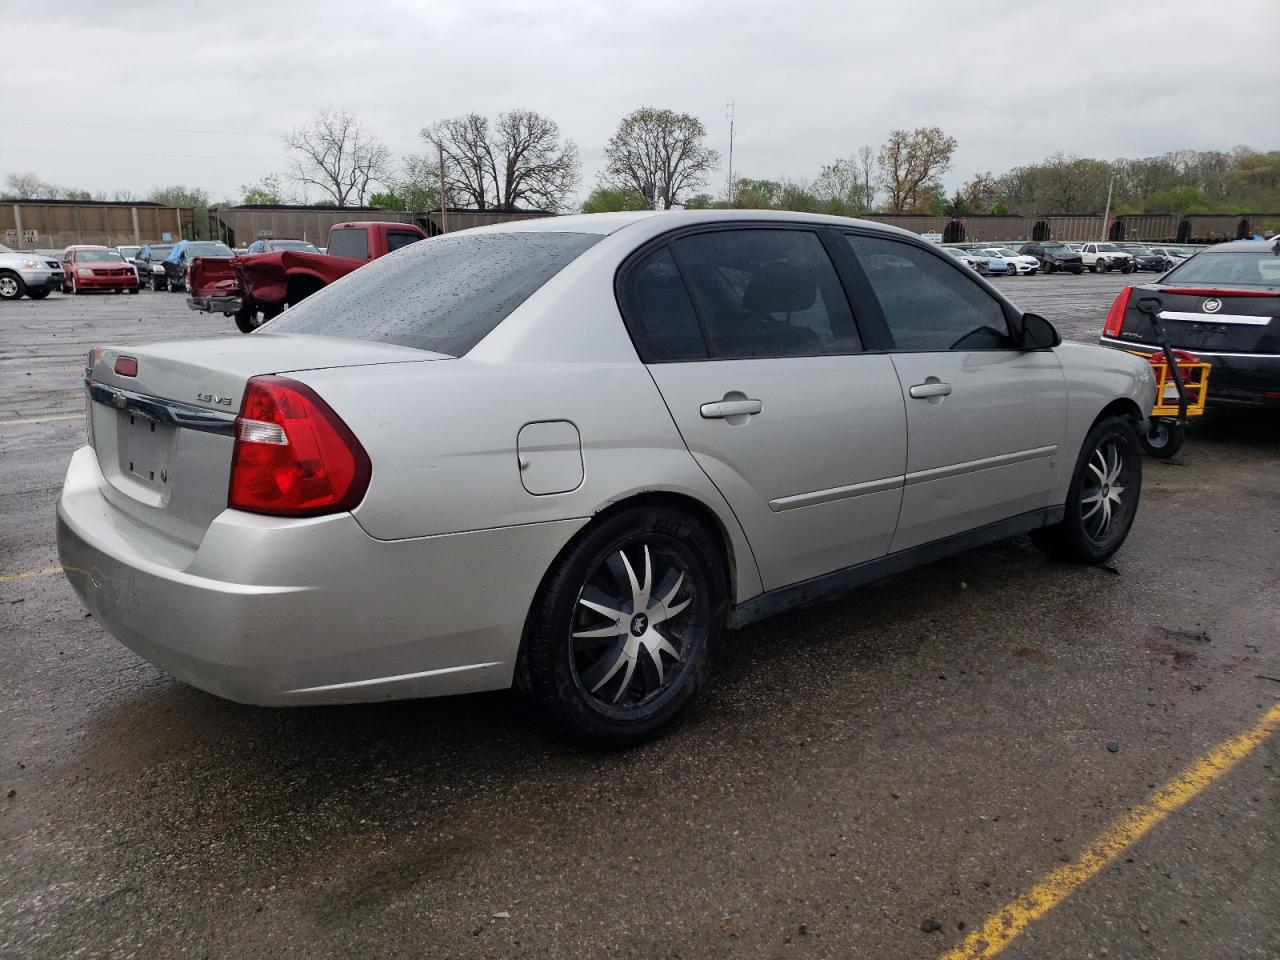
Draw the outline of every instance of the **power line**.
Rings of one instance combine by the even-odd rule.
[[[7,153],[46,154],[80,156],[99,156],[129,158],[143,157],[148,158],[207,160],[279,160],[281,155],[225,155],[201,154],[164,154],[147,151],[141,152],[121,152],[31,149],[22,148],[16,149],[5,148]]]

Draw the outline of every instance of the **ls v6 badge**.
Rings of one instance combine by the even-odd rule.
[[[232,398],[228,396],[223,396],[215,394],[198,392],[196,396],[199,401],[209,403],[227,406],[232,406]]]

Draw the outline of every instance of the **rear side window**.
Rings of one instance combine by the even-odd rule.
[[[852,246],[878,300],[897,349],[908,351],[928,351],[1000,349],[1012,346],[1002,305],[964,272],[935,255],[912,244],[872,237],[847,235],[846,239]]]
[[[858,352],[861,347],[849,305],[836,272],[817,234],[806,230],[738,229],[692,234],[675,240],[672,244],[692,294],[712,355],[718,359],[797,357]]]
[[[389,251],[394,251],[423,239],[420,235],[406,231],[390,231],[387,235],[387,242]]]
[[[554,275],[601,239],[597,234],[542,232],[455,234],[417,243],[366,265],[287,310],[263,329],[270,333],[323,335],[389,343],[456,356],[465,354]]]
[[[358,259],[368,259],[369,253],[367,231],[363,228],[346,228],[331,231],[329,238],[328,255]]]
[[[708,359],[708,353],[691,300],[669,249],[664,246],[651,253],[627,273],[623,285],[623,299],[628,306],[627,315],[628,324],[639,353],[645,362],[670,362]]]

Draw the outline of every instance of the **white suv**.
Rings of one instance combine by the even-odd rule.
[[[1084,244],[1081,253],[1084,264],[1091,272],[1106,272],[1115,269],[1127,274],[1136,269],[1133,256],[1113,243],[1105,242],[1090,242]]]

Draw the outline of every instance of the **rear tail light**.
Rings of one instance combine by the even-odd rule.
[[[136,358],[125,356],[121,356],[117,358],[114,367],[114,372],[118,375],[124,377],[137,377],[138,371],[138,362]]]
[[[1124,317],[1134,288],[1130,286],[1124,288],[1117,296],[1107,314],[1103,329],[1103,336],[1118,337],[1122,329]]]
[[[366,452],[349,428],[313,390],[300,382],[274,376],[250,378],[236,423],[228,503],[230,508],[278,516],[313,516],[351,510],[362,501],[371,477],[371,465]]]

